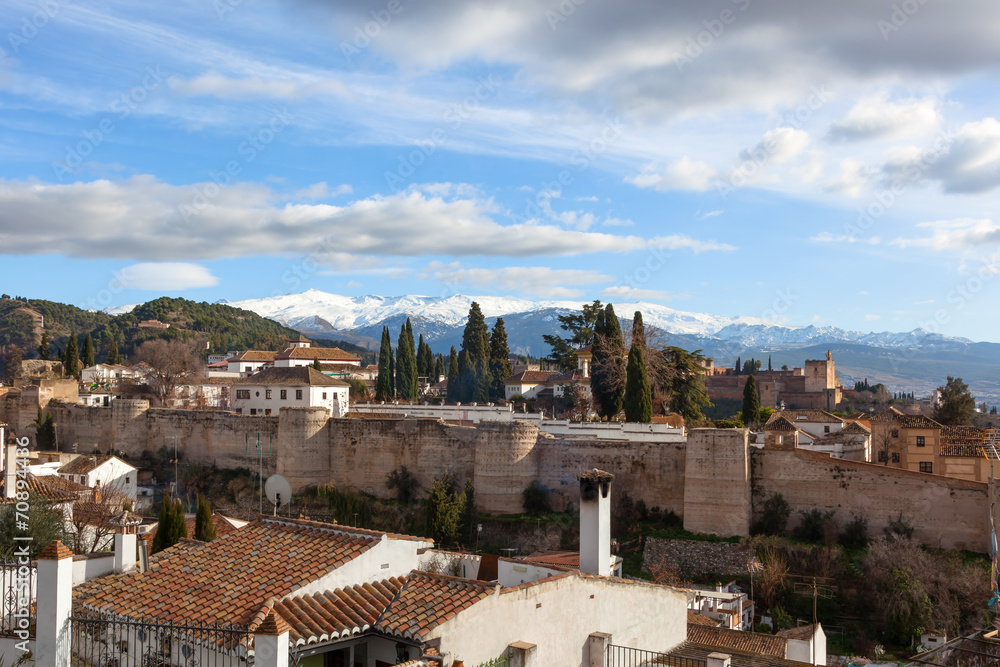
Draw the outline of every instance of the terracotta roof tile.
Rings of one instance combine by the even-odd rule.
[[[81,475],[89,473],[112,458],[110,455],[103,456],[81,455],[59,468],[59,474],[74,474]]]
[[[274,360],[277,353],[272,351],[247,350],[242,352],[239,354],[226,360],[227,362],[269,362]]]
[[[44,484],[56,489],[70,493],[81,494],[90,494],[92,491],[91,487],[71,481],[58,475],[41,475],[36,478]]]
[[[274,367],[265,369],[234,384],[254,386],[277,385],[304,386],[333,386],[344,387],[350,384],[326,375],[309,366],[301,366],[299,367]]]
[[[804,640],[809,640],[815,635],[816,624],[808,624],[780,631],[776,633],[776,636],[787,639]]]
[[[687,627],[687,641],[730,649],[740,650],[758,654],[784,658],[786,654],[787,640],[783,638],[772,635],[734,630],[718,627],[711,627],[689,623]]]
[[[941,429],[942,425],[931,419],[921,414],[917,415],[911,415],[905,414],[893,407],[871,416],[870,421],[878,423],[889,423],[896,422],[905,428]]]
[[[785,417],[781,416],[775,418],[773,414],[770,420],[765,424],[764,429],[766,431],[798,431],[799,429]]]
[[[718,627],[718,622],[704,615],[695,612],[691,610],[688,610],[687,615],[687,622],[689,626],[694,625],[710,627]]]
[[[47,545],[38,555],[38,559],[45,560],[61,560],[74,557],[72,551],[59,540],[55,540]]]
[[[290,631],[290,627],[286,621],[278,614],[271,610],[265,617],[256,627],[254,634],[261,635],[272,635],[276,636]]]
[[[537,383],[545,382],[561,374],[556,371],[542,371],[526,370],[505,379],[503,383],[508,384]]]
[[[547,566],[566,567],[578,569],[580,565],[580,561],[579,552],[571,551],[545,551],[532,554],[522,560],[529,562]]]
[[[29,498],[42,500],[53,503],[63,503],[76,501],[79,496],[75,493],[66,491],[46,483],[28,471],[22,478],[20,470],[17,477],[27,482],[27,490],[29,494]],[[16,503],[16,498],[4,498],[5,476],[0,479],[0,505]]]
[[[693,658],[704,662],[710,654],[721,652],[731,655],[731,667],[807,667],[808,663],[789,660],[781,656],[775,656],[757,653],[749,651],[690,641],[686,641],[681,644],[670,649],[670,654],[681,657]],[[754,636],[773,637],[769,635],[756,635]]]
[[[851,421],[839,432],[847,434],[870,435],[871,431],[863,425],[856,421]]]
[[[402,588],[407,579],[403,577],[388,579],[310,595],[287,598],[274,603],[274,609],[291,627],[290,638],[293,646],[313,644],[360,634],[372,628]]]
[[[783,417],[794,423],[798,422],[843,423],[842,419],[823,410],[809,409],[803,410],[777,410],[771,415],[771,419]]]
[[[495,592],[496,587],[476,581],[436,574],[414,571],[407,579],[401,590],[379,618],[377,624],[379,630],[387,634],[419,640],[423,639],[429,631]]]
[[[306,359],[310,360],[317,359],[321,361],[348,361],[360,362],[361,358],[351,353],[336,347],[331,348],[311,347],[296,347],[286,349],[275,356],[275,359]]]

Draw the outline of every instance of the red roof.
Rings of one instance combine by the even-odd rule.
[[[336,347],[330,348],[304,347],[288,348],[275,356],[275,359],[305,359],[309,360],[318,359],[321,361],[351,361],[360,363],[361,358],[355,355]]]

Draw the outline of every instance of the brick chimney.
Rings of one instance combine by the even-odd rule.
[[[595,468],[580,475],[580,572],[608,577],[611,571],[611,561],[610,492],[613,475]]]

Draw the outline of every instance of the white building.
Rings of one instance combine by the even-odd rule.
[[[59,468],[58,475],[69,481],[89,487],[99,486],[107,491],[120,493],[135,501],[137,494],[137,469],[133,466],[115,456],[81,455]]]
[[[125,380],[129,380],[133,379],[137,376],[137,372],[132,368],[119,364],[105,364],[101,363],[85,368],[81,372],[81,381],[86,384],[117,384]]]
[[[266,366],[273,365],[276,353],[272,351],[246,350],[227,360],[227,372],[232,373],[239,374],[244,376],[258,372]]]
[[[349,409],[349,383],[330,377],[308,366],[299,367],[270,368],[232,385],[232,410],[243,414],[258,415],[276,415],[282,407],[322,407],[327,409],[332,417],[342,417]]]

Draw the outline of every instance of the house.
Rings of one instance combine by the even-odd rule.
[[[143,320],[138,323],[138,327],[143,329],[160,330],[164,330],[170,328],[171,325],[156,319],[151,319],[147,320]]]
[[[734,580],[725,585],[718,583],[713,587],[703,586],[692,586],[695,595],[688,601],[688,609],[713,621],[715,625],[725,628],[736,630],[747,630],[752,629],[754,614],[754,605],[745,592],[739,589]]]
[[[105,384],[116,385],[123,381],[131,380],[136,376],[136,372],[130,367],[119,364],[108,364],[100,363],[84,368],[81,372],[81,381],[85,384]]]
[[[826,665],[827,650],[825,633],[820,623],[813,623],[779,631],[776,636],[785,639],[787,643],[785,658],[815,665]]]
[[[533,371],[525,370],[509,377],[504,380],[505,392],[505,397],[508,401],[515,396],[520,396],[526,399],[535,398],[538,390],[542,389],[547,381],[561,374],[557,371]]]
[[[911,415],[902,413],[894,407],[890,408],[872,416],[870,420],[872,427],[872,447],[876,462],[883,463],[888,462],[891,466],[924,473],[943,473],[940,454],[942,425],[922,414]]]
[[[307,366],[313,364],[317,359],[322,364],[328,364],[349,365],[360,369],[362,358],[336,347],[331,348],[313,347],[308,339],[301,335],[296,338],[287,341],[288,347],[275,356],[274,364],[276,368]]]
[[[259,371],[266,366],[273,365],[276,353],[271,351],[248,350],[240,353],[226,360],[227,364],[226,370],[230,373],[237,373],[245,376]]]
[[[349,408],[349,383],[330,377],[309,366],[294,367],[268,368],[233,385],[232,409],[240,414],[261,415],[277,414],[282,407],[321,407],[327,409],[331,417],[343,417]]]
[[[109,407],[116,394],[104,389],[99,389],[81,390],[77,398],[77,404],[85,406],[98,407]]]
[[[137,468],[115,456],[81,455],[59,468],[58,475],[64,479],[89,487],[101,487],[107,492],[114,492],[122,494],[134,502],[137,497]]]
[[[675,655],[704,660],[710,651],[723,651],[731,655],[732,665],[745,664],[778,666],[827,665],[827,659],[825,635],[820,624],[812,624],[779,632],[775,635],[739,631],[697,623],[689,623],[687,627],[687,642],[673,651]]]
[[[775,410],[763,427],[765,443],[772,447],[786,447],[806,449],[828,453],[833,458],[863,461],[871,461],[871,435],[869,429],[858,421],[848,421],[821,410],[802,410]]]

